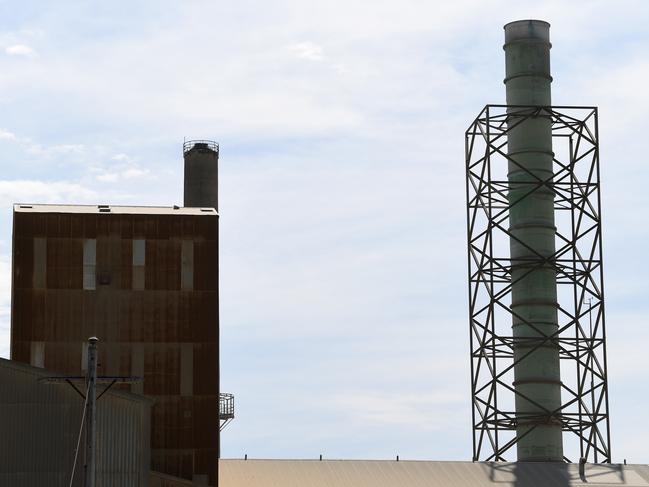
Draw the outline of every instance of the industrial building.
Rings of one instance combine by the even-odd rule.
[[[203,140],[184,144],[186,200],[192,207],[89,206],[18,204],[14,206],[12,309],[11,314],[11,360],[69,375],[83,375],[87,359],[87,338],[95,335],[100,340],[99,375],[144,377],[142,382],[119,386],[153,400],[151,423],[151,470],[190,480],[200,485],[216,485],[219,432],[218,223],[216,181],[218,146]]]
[[[228,487],[407,487],[500,486],[523,487],[558,486],[649,486],[649,465],[612,465],[608,404],[608,389],[601,239],[599,161],[597,108],[552,106],[549,23],[527,19],[505,25],[506,105],[486,105],[466,132],[466,174],[473,459],[463,462],[405,461],[224,459],[219,461],[219,422],[232,420],[231,399],[219,403],[218,246],[217,163],[219,146],[206,140],[185,143],[185,207],[64,206],[21,204],[14,206],[13,277],[11,359],[31,366],[2,361],[0,368],[14,374],[83,374],[88,336],[101,337],[100,372],[110,376],[142,376],[144,382],[130,385],[130,392],[111,392],[104,411],[124,400],[131,401],[141,427],[127,435],[121,422],[103,424],[105,438],[114,428],[121,441],[141,442],[146,435],[147,411],[152,402],[150,458],[153,472],[139,483],[101,484],[158,486],[205,485]],[[50,403],[60,410],[69,398],[24,381],[11,385],[9,408],[35,401],[39,406],[19,414],[41,415]],[[145,447],[127,461],[145,463],[149,453]],[[64,417],[66,432],[79,410]],[[69,463],[68,445],[56,462]],[[106,459],[100,472],[111,471]]]
[[[210,473],[217,455],[218,409],[217,360],[218,354],[217,317],[217,215],[214,209],[25,205],[16,205],[14,209],[14,242],[11,359],[63,373],[79,375],[84,370],[86,341],[89,336],[101,337],[100,374],[112,376],[143,376],[145,381],[129,386],[132,392],[143,394],[155,400],[152,413],[152,469],[184,478]]]

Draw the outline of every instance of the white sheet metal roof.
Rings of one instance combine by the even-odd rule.
[[[171,207],[147,206],[127,206],[105,205],[59,205],[19,203],[21,204],[14,204],[14,212],[46,213],[103,214],[152,214],[157,215],[161,214],[166,215],[213,215],[218,214],[214,208],[197,208],[173,206]]]
[[[612,486],[649,487],[649,465],[585,465],[585,475],[580,476],[578,465],[555,463],[515,463],[403,461],[311,460],[220,460],[219,485],[223,487],[481,487],[555,487],[589,486],[606,487]]]

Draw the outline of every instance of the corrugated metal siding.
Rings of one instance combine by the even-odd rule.
[[[509,463],[412,461],[300,460],[220,460],[219,465],[219,487],[488,487],[558,487],[585,486],[611,487],[615,486],[640,487],[649,487],[649,465],[586,465],[584,478],[579,477],[579,465],[554,463]]]
[[[83,400],[69,385],[39,383],[37,378],[53,374],[46,370],[0,359],[0,485],[15,487],[68,487],[83,409]],[[101,397],[97,404],[98,452],[97,487],[148,486],[150,455],[150,401],[133,395],[110,391]],[[82,486],[82,455],[78,465],[74,486]]]

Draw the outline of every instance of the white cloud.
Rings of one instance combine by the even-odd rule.
[[[290,46],[289,48],[298,58],[305,59],[311,61],[322,61],[324,57],[322,47],[314,43],[310,42],[302,42]]]
[[[103,182],[110,182],[108,183],[117,182],[119,179],[119,174],[115,173],[103,173],[96,176],[96,180]]]
[[[34,141],[31,137],[20,136],[13,132],[4,129],[0,129],[0,140],[7,140],[15,143],[24,150],[26,154],[43,159],[51,159],[63,156],[79,156],[84,154],[86,149],[83,144],[60,144],[44,145]]]
[[[134,168],[129,168],[123,171],[122,176],[127,179],[133,179],[142,177],[148,174],[149,172],[148,170],[132,167]]]
[[[124,162],[132,162],[132,158],[126,154],[122,153],[118,153],[120,154],[116,154],[110,158],[113,160]]]
[[[17,139],[16,135],[14,133],[1,129],[0,130],[0,139],[14,141],[18,140]]]
[[[150,173],[149,169],[144,169],[132,164],[124,164],[113,167],[109,166],[102,168],[93,168],[93,171],[100,171],[101,173],[96,175],[95,179],[99,181],[113,183],[122,180],[133,180],[142,178]],[[119,160],[126,160],[120,158]]]
[[[95,191],[76,183],[63,181],[19,180],[0,180],[0,208],[6,209],[14,203],[78,203],[89,202],[95,199],[98,195]]]
[[[27,153],[33,155],[43,158],[51,158],[63,155],[79,155],[83,153],[85,149],[83,145],[79,144],[57,144],[49,146],[42,146],[39,144],[34,143],[29,139],[23,137],[23,145]]]
[[[447,425],[449,420],[465,409],[465,397],[452,389],[451,391],[419,392],[400,394],[392,394],[388,392],[378,391],[371,392],[351,391],[344,393],[335,393],[328,398],[323,406],[331,413],[350,417],[352,423],[378,423],[397,427],[406,425],[423,428],[427,430],[441,430]]]
[[[31,57],[36,55],[35,51],[30,47],[26,45],[22,44],[15,44],[5,48],[5,52],[9,55],[16,56],[20,56]]]

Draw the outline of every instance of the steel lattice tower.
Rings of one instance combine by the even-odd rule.
[[[593,107],[566,107],[487,105],[466,131],[466,173],[471,362],[471,386],[473,409],[473,460],[505,461],[517,442],[544,424],[559,424],[568,444],[572,435],[578,445],[580,457],[592,462],[611,462],[608,402],[601,234],[601,211],[597,109]],[[557,299],[557,327],[554,333],[546,333],[512,307],[512,288],[536,270],[550,268],[556,275]],[[515,386],[514,369],[519,364],[543,349],[557,349],[561,362],[561,402],[555,409],[545,408]],[[544,255],[523,242],[510,227],[511,213],[540,190],[553,194],[556,247],[551,255]],[[509,155],[507,149],[508,135],[521,124],[542,118],[550,125],[553,145],[552,174],[545,179],[524,168],[517,155]],[[511,257],[510,248],[512,239],[532,251],[523,267]],[[507,177],[513,166],[530,176],[512,199],[512,181]],[[516,337],[511,324],[522,321],[539,333],[531,337]],[[513,405],[519,401],[530,402],[537,406],[535,413],[523,413]],[[516,353],[522,346],[525,353]]]
[[[580,461],[610,462],[610,451],[602,273],[598,130],[597,109],[590,107],[553,107],[551,99],[550,24],[539,20],[522,20],[505,24],[505,69],[506,105],[487,105],[466,132],[467,217],[474,459],[503,460],[514,445],[518,462],[552,462],[570,461],[565,452],[578,449]]]

